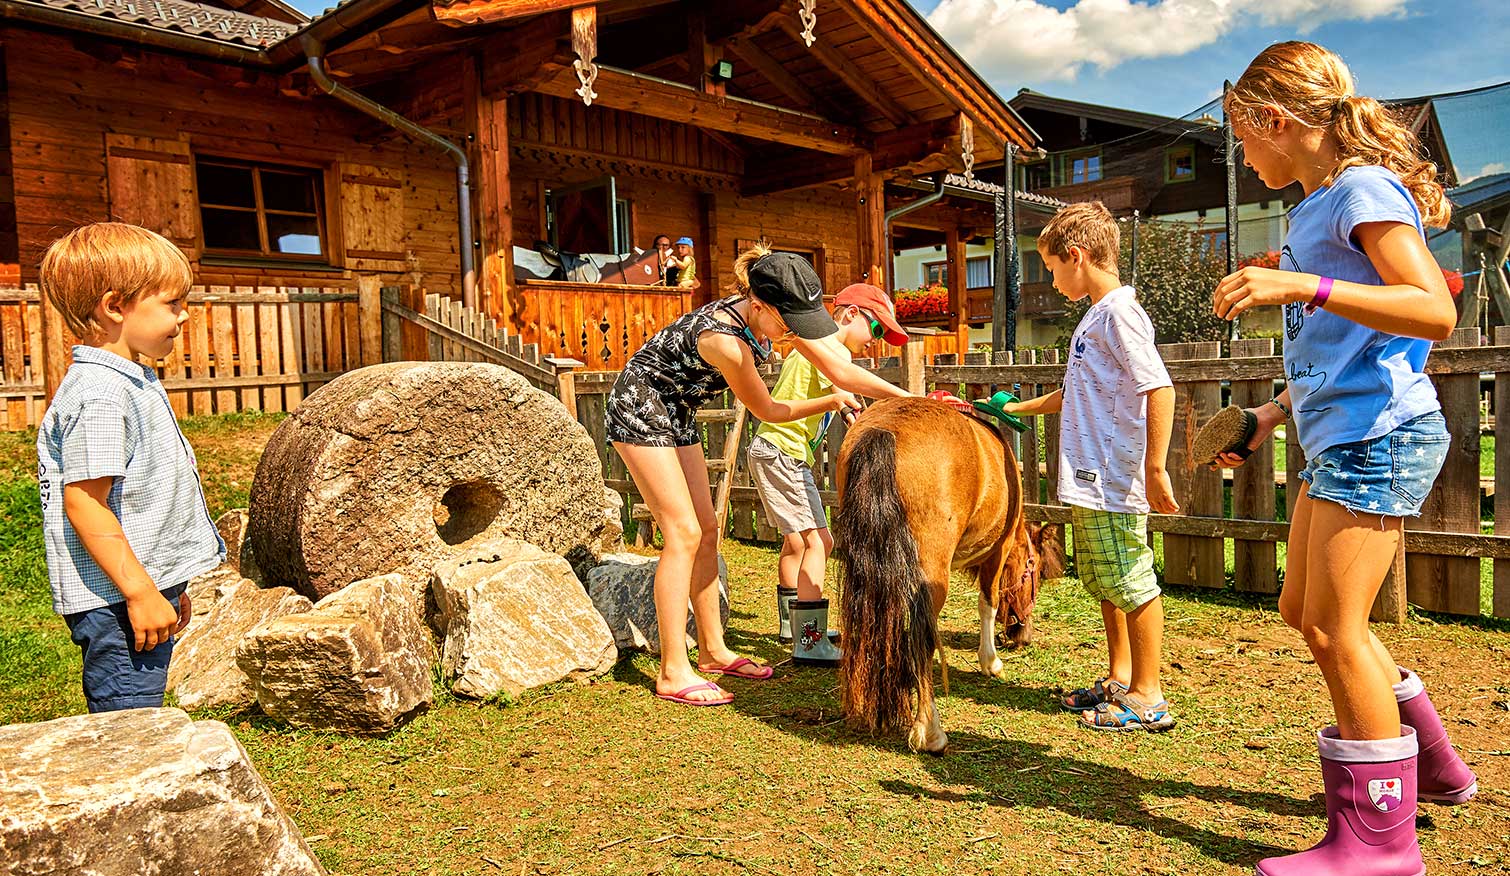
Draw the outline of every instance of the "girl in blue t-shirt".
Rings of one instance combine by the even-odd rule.
[[[1414,876],[1424,871],[1413,820],[1417,801],[1462,804],[1477,791],[1476,778],[1455,752],[1418,676],[1399,666],[1368,628],[1369,610],[1397,552],[1405,516],[1416,516],[1444,461],[1450,440],[1434,389],[1423,369],[1432,341],[1446,339],[1456,324],[1456,310],[1442,273],[1425,244],[1424,226],[1445,226],[1450,209],[1432,163],[1419,159],[1414,136],[1373,99],[1354,95],[1351,73],[1337,56],[1314,43],[1290,42],[1273,45],[1254,59],[1224,101],[1249,167],[1273,190],[1300,182],[1306,197],[1289,212],[1290,226],[1278,270],[1249,266],[1223,279],[1214,292],[1214,312],[1229,320],[1256,306],[1284,306],[1286,391],[1255,410],[1260,426],[1248,448],[1255,449],[1289,416],[1308,461],[1291,524],[1285,582],[1278,606],[1285,622],[1302,632],[1328,687],[1338,723],[1318,733],[1329,825],[1325,839],[1309,851],[1259,862],[1259,876]],[[1229,468],[1243,463],[1238,454],[1223,454],[1218,461]]]

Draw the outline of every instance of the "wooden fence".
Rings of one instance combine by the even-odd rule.
[[[1304,458],[1296,441],[1287,440],[1282,461],[1268,444],[1240,468],[1227,474],[1189,466],[1188,448],[1199,425],[1228,402],[1254,407],[1282,388],[1283,365],[1269,340],[1238,340],[1225,358],[1218,344],[1167,345],[1161,348],[1176,388],[1176,415],[1169,466],[1182,514],[1149,516],[1167,583],[1269,594],[1279,591],[1280,544],[1285,543]],[[1494,375],[1495,410],[1510,411],[1510,330],[1499,328],[1493,346],[1478,346],[1476,330],[1463,330],[1434,350],[1426,367],[1436,384],[1453,439],[1452,450],[1419,518],[1408,522],[1404,550],[1376,608],[1376,617],[1402,618],[1406,600],[1425,609],[1463,615],[1481,614],[1481,579],[1492,580],[1491,614],[1510,618],[1510,448],[1480,433],[1480,375]],[[999,388],[1014,388],[1026,400],[1059,388],[1065,369],[1056,352],[1026,354],[1020,363],[1003,353],[994,364],[986,353],[925,357],[917,341],[900,357],[862,362],[881,376],[917,391],[944,388],[975,399]],[[1031,518],[1054,524],[1068,524],[1068,510],[1057,501],[1058,416],[1032,417],[1019,454]],[[707,457],[720,457],[729,440],[741,441],[731,498],[730,535],[773,542],[780,536],[766,524],[748,472],[744,450],[756,424],[752,423],[736,439],[725,422],[714,420],[703,425]],[[572,379],[578,417],[600,447],[607,484],[637,502],[633,484],[604,435],[604,404],[617,372],[577,372]],[[814,466],[817,484],[830,511],[836,499],[834,463],[846,429],[836,421]],[[1493,496],[1493,534],[1484,534],[1480,507]],[[1480,478],[1480,453],[1493,457],[1493,478]],[[765,367],[766,383],[773,384],[779,366]]]
[[[189,318],[171,356],[154,363],[174,411],[182,416],[249,410],[290,411],[308,394],[347,370],[382,361],[377,278],[360,278],[356,288],[261,287],[193,287],[189,297]],[[4,404],[0,428],[19,429],[39,424],[48,396],[67,370],[74,340],[60,319],[49,313],[35,287],[0,291],[0,397]]]

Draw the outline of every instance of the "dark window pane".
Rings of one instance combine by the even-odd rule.
[[[260,251],[261,247],[258,230],[257,214],[253,212],[226,210],[207,207],[201,209],[204,229],[205,246],[209,248]]]
[[[249,168],[199,163],[197,175],[200,203],[228,206],[255,207],[255,197],[252,172]]]
[[[276,253],[307,255],[321,255],[321,246],[318,220],[313,217],[307,217],[270,214],[266,217],[270,250]]]
[[[312,174],[290,173],[262,170],[261,175],[264,208],[271,210],[285,210],[312,213],[316,212],[315,182]]]

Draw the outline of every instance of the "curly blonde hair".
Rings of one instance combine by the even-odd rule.
[[[1355,95],[1353,77],[1347,66],[1336,54],[1312,42],[1290,41],[1274,44],[1257,55],[1224,99],[1224,108],[1234,124],[1261,131],[1266,120],[1265,107],[1274,107],[1305,126],[1328,130],[1336,137],[1341,159],[1322,185],[1330,185],[1343,170],[1355,166],[1379,165],[1398,176],[1418,206],[1424,225],[1444,228],[1452,211],[1435,165],[1424,157],[1415,134],[1394,112],[1373,98]]]
[[[733,269],[734,277],[733,283],[729,288],[729,293],[744,298],[749,298],[752,294],[749,282],[749,270],[752,265],[761,258],[772,253],[770,247],[763,241],[757,243],[745,250],[736,258]]]

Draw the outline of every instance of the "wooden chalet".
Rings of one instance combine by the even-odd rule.
[[[1007,145],[1036,146],[1033,130],[902,0],[346,0],[312,21],[278,0],[0,0],[0,168],[0,282],[34,284],[41,252],[58,235],[79,224],[117,218],[157,229],[185,248],[205,290],[222,290],[252,310],[265,290],[353,289],[359,281],[454,297],[548,354],[579,359],[590,368],[617,368],[653,331],[728,284],[737,251],[759,239],[810,258],[831,292],[862,278],[880,283],[893,246],[886,212],[928,195],[934,180],[1003,159]],[[537,263],[537,241],[571,252],[629,253],[661,235],[693,237],[701,285],[693,289],[649,285],[643,262],[597,272],[619,283],[541,279],[515,257]],[[953,190],[908,217],[957,241],[990,232],[991,204]],[[966,336],[963,269],[955,316],[928,352],[953,351]],[[331,363],[347,368],[371,352]]]

